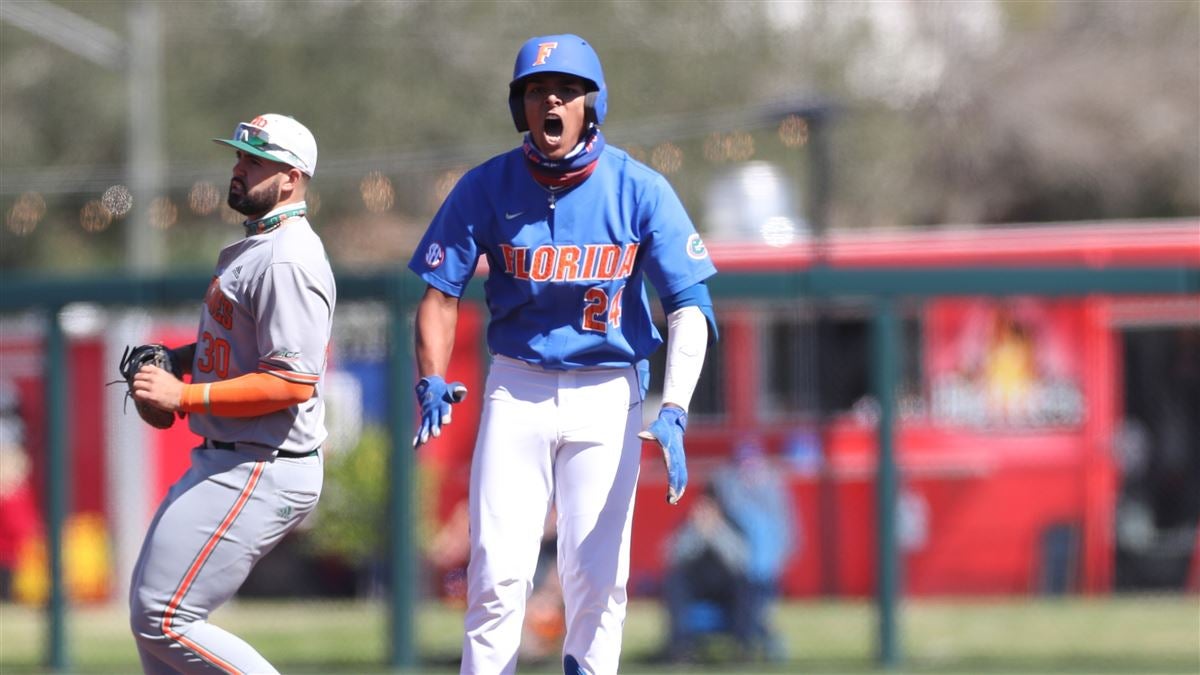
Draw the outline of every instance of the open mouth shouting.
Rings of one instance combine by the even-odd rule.
[[[543,134],[547,142],[553,145],[560,145],[562,141],[563,130],[564,126],[563,121],[554,113],[549,113],[546,117],[543,123]]]
[[[573,124],[562,115],[570,115],[571,111],[558,107],[552,112],[546,112],[541,122],[539,131],[538,126],[534,126],[534,141],[541,151],[552,159],[560,159],[564,156],[578,143],[581,124]]]

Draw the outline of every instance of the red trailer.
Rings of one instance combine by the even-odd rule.
[[[1095,295],[1081,298],[1008,297],[994,298],[934,297],[906,308],[905,354],[895,441],[901,477],[898,523],[905,591],[914,594],[993,594],[1111,590],[1117,577],[1119,515],[1137,506],[1136,494],[1165,487],[1166,476],[1141,476],[1136,486],[1121,471],[1130,422],[1153,428],[1147,398],[1192,401],[1183,429],[1149,429],[1148,463],[1169,444],[1185,448],[1168,503],[1200,495],[1200,429],[1194,416],[1200,374],[1200,350],[1200,296],[1143,297]],[[783,590],[791,596],[832,595],[866,596],[874,592],[876,446],[874,404],[867,384],[869,305],[839,299],[820,306],[799,298],[796,305],[717,301],[723,338],[702,383],[686,441],[696,487],[742,437],[761,437],[794,495],[802,543],[786,570]],[[709,244],[722,274],[802,269],[818,263],[831,267],[1152,266],[1200,264],[1200,220],[1150,223],[1047,225],[1017,228],[835,233],[820,245]],[[653,586],[663,566],[663,542],[687,511],[663,503],[664,477],[658,460],[646,454],[634,526],[632,574],[634,585]],[[1130,380],[1125,370],[1154,334],[1166,334],[1177,353],[1163,363],[1169,371]],[[1159,528],[1195,531],[1200,503],[1194,499],[1154,514]],[[1175,573],[1139,573],[1136,556],[1124,557],[1131,586],[1175,586]],[[1192,552],[1182,551],[1175,562],[1181,587]],[[817,317],[826,322],[824,332],[812,338]],[[1169,391],[1151,392],[1146,377]]]

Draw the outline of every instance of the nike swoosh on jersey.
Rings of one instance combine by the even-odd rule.
[[[525,212],[523,211],[513,213],[505,212],[505,220],[511,220],[523,214]]]

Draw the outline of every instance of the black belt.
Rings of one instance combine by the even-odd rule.
[[[306,452],[295,452],[279,450],[275,450],[276,456],[288,458],[304,458],[318,456],[318,449],[314,449]],[[236,443],[205,439],[205,445],[211,448],[231,451],[236,450]]]

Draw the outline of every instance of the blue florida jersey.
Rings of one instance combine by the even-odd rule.
[[[491,316],[487,335],[489,351],[552,369],[629,365],[648,357],[663,341],[653,323],[643,278],[649,279],[661,297],[673,295],[715,274],[716,270],[681,202],[664,177],[616,148],[606,145],[591,176],[578,185],[554,192],[533,180],[520,147],[491,159],[465,174],[443,204],[415,252],[409,267],[432,287],[460,298],[474,273],[479,256],[486,256],[489,270],[485,290]]]

